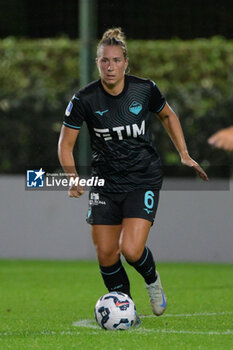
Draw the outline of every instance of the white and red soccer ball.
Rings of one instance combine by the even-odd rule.
[[[123,293],[119,292],[111,292],[106,294],[100,298],[97,302],[95,306],[95,316],[96,320],[100,326],[105,329],[112,330],[126,330],[130,328],[134,325],[136,318],[136,311],[134,303],[132,299],[127,295]]]

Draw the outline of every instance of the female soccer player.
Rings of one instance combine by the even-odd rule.
[[[160,316],[166,309],[166,298],[162,288],[160,277],[156,269],[152,253],[146,244],[150,228],[154,220],[159,200],[159,192],[162,182],[162,175],[160,159],[156,150],[152,143],[149,127],[149,120],[151,112],[156,113],[174,144],[181,157],[181,162],[185,165],[193,168],[203,180],[208,180],[207,175],[197,163],[189,156],[179,119],[166,101],[156,84],[152,81],[125,74],[128,66],[127,48],[124,36],[120,28],[113,28],[106,31],[98,45],[96,62],[100,75],[100,79],[91,83],[77,92],[73,97],[67,108],[59,142],[59,157],[61,165],[66,173],[74,173],[77,177],[73,156],[73,149],[83,121],[87,123],[91,139],[92,151],[92,175],[105,179],[105,187],[92,187],[89,196],[89,205],[87,221],[91,226],[92,237],[96,249],[102,277],[106,286],[109,291],[120,291],[131,296],[129,280],[120,258],[121,254],[125,257],[126,261],[140,273],[145,281],[154,315]],[[69,197],[80,197],[83,193],[83,188],[74,185],[69,190]]]

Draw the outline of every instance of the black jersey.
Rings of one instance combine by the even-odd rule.
[[[66,110],[64,124],[65,126],[76,129],[80,129],[84,120],[87,124],[91,139],[92,155],[92,175],[105,179],[105,184],[103,188],[98,187],[98,191],[107,192],[129,192],[139,188],[148,189],[157,189],[161,188],[162,180],[162,170],[159,156],[152,142],[151,135],[149,128],[149,121],[151,112],[160,112],[166,104],[165,98],[153,81],[132,76],[126,74],[124,89],[119,95],[113,96],[105,91],[100,80],[94,81],[76,93],[70,102]]]

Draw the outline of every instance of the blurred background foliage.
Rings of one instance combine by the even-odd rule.
[[[26,168],[31,169],[46,165],[46,170],[50,165],[50,171],[56,170],[59,166],[57,155],[57,143],[65,109],[70,98],[80,88],[79,75],[81,68],[78,61],[79,49],[79,41],[66,38],[26,40],[10,37],[0,40],[0,146],[1,151],[0,162],[0,173],[24,173]],[[233,73],[233,49],[232,40],[221,37],[214,37],[210,39],[201,39],[185,40],[175,39],[167,41],[159,40],[154,41],[130,40],[128,45],[130,64],[130,74],[153,79],[164,93],[169,103],[179,116],[182,124],[190,153],[193,158],[202,164],[211,176],[226,176],[226,165],[233,169],[233,156],[224,151],[211,148],[207,143],[207,138],[216,131],[233,124],[233,95],[232,91]],[[153,117],[150,121],[155,144],[158,149],[164,164],[168,166],[175,166],[180,163],[178,155],[157,118]],[[189,169],[177,166],[168,175],[190,176]],[[96,70],[96,80],[98,75]],[[212,166],[216,166],[213,171]]]

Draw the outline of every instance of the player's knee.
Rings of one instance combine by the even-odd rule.
[[[96,248],[99,264],[100,262],[100,265],[108,266],[112,265],[117,262],[119,258],[119,254],[115,249],[107,248],[109,247],[104,248],[96,246]]]
[[[131,245],[127,245],[123,243],[120,247],[121,253],[124,255],[125,259],[131,262],[135,262],[135,261],[139,260],[142,254],[143,249]]]

